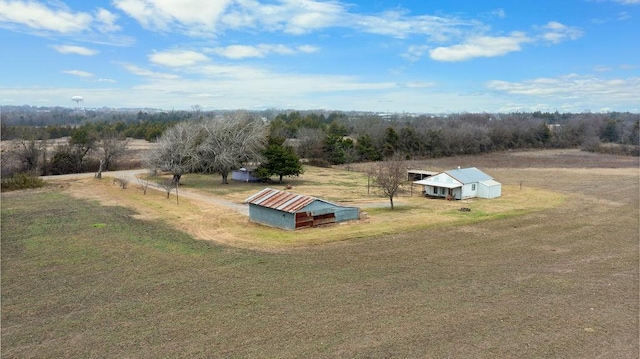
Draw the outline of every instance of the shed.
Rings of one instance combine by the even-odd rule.
[[[410,169],[408,170],[407,171],[407,180],[412,181],[416,181],[421,180],[435,175],[439,173],[434,171],[420,170],[414,169]]]
[[[321,225],[359,219],[359,208],[343,206],[317,198],[269,188],[266,188],[244,200],[249,206],[249,221],[290,230],[313,227]]]
[[[252,175],[254,170],[245,168],[244,167],[237,170],[232,171],[232,180],[234,180],[246,182],[257,182],[261,181],[261,179]]]
[[[423,194],[426,196],[437,197],[441,197],[449,199],[464,199],[476,197],[483,198],[495,198],[501,196],[501,184],[490,176],[475,167],[468,167],[470,168],[457,169],[445,171],[429,178],[412,182],[423,186]]]

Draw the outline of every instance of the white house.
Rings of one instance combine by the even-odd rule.
[[[473,167],[445,171],[438,174],[419,181],[412,182],[423,186],[423,193],[426,196],[439,197],[450,199],[464,199],[476,197],[483,198],[495,198],[501,196],[501,184],[485,173],[475,167]]]

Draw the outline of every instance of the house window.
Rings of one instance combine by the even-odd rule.
[[[471,190],[472,189],[474,192],[476,189],[476,184],[472,184]]]
[[[440,188],[441,190],[441,195],[445,195],[445,188]]]

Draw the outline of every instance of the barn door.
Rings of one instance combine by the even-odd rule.
[[[295,224],[295,229],[314,227],[326,224],[336,223],[336,218],[334,213],[331,213],[313,216],[311,212],[300,212],[296,213]]]
[[[295,229],[311,227],[313,226],[314,218],[309,212],[299,212],[295,214]]]
[[[327,224],[335,223],[336,221],[335,214],[333,213],[327,213],[329,214],[318,215],[313,217],[313,227],[317,226]]]

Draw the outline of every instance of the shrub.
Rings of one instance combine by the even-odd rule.
[[[320,167],[329,168],[331,167],[331,163],[328,161],[324,159],[320,158],[313,158],[308,160],[307,164],[311,166]]]
[[[33,173],[21,173],[8,177],[3,177],[1,181],[1,192],[33,188],[39,188],[44,186],[44,181]]]

